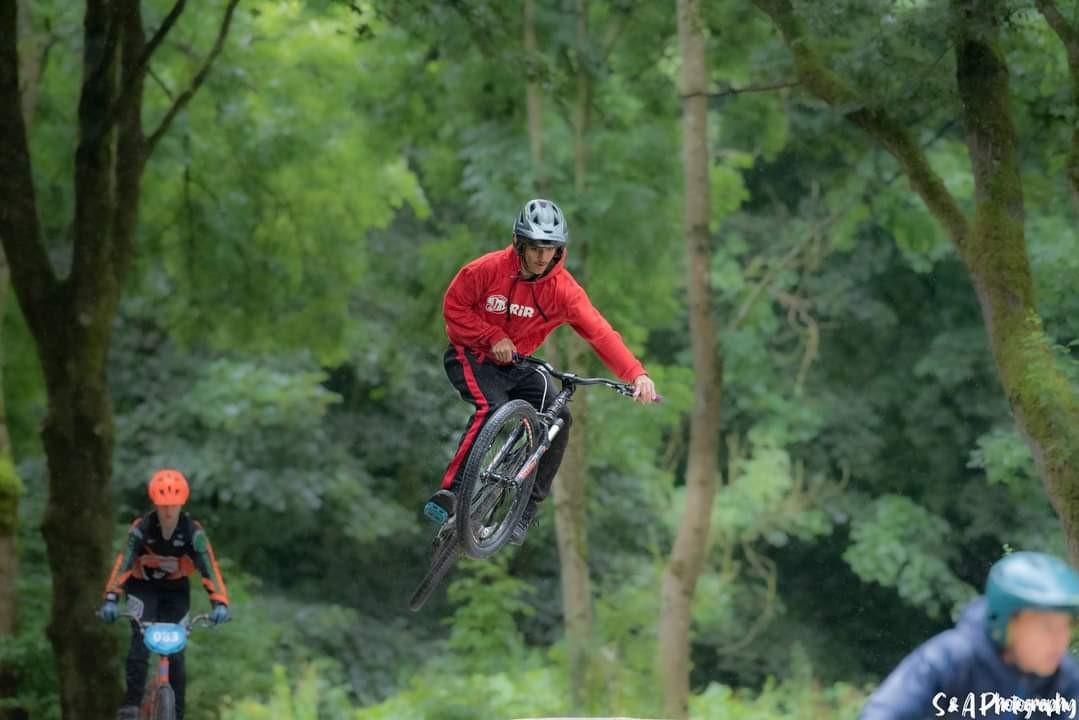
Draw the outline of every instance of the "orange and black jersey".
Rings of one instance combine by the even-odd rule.
[[[117,556],[106,587],[106,594],[119,595],[128,579],[135,578],[161,585],[163,589],[173,586],[186,585],[186,577],[198,571],[211,601],[228,604],[228,594],[210,542],[201,525],[186,513],[181,512],[176,528],[168,539],[164,538],[156,509],[135,520],[128,533],[124,549]]]

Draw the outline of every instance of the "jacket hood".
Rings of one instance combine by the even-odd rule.
[[[521,276],[521,270],[520,259],[516,249],[512,243],[505,249],[504,253],[511,276],[523,282],[531,283],[539,285],[560,274],[564,271],[566,255],[567,250],[565,246],[561,247],[562,253],[557,253],[551,267],[544,274],[537,278],[533,279],[527,279]]]
[[[979,597],[965,606],[961,610],[959,618],[955,627],[966,635],[985,635],[986,631],[987,603],[985,597]]]

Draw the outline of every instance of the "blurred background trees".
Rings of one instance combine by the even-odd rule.
[[[721,431],[713,438],[716,492],[689,621],[689,716],[854,717],[866,689],[975,593],[1006,546],[1066,553],[1070,544],[1049,497],[1056,487],[1012,410],[1029,399],[1056,419],[1073,417],[1079,380],[1079,247],[1073,186],[1077,100],[1070,54],[1079,12],[1076,2],[999,2],[992,17],[965,17],[963,2],[703,3],[700,25],[707,65],[707,268],[685,248],[681,70],[676,2],[531,2],[535,50],[527,48],[524,4],[246,0],[236,8],[223,48],[198,90],[157,142],[143,173],[130,263],[112,320],[105,372],[114,437],[103,492],[112,509],[101,538],[73,523],[91,558],[108,556],[146,502],[144,485],[153,467],[178,466],[193,480],[189,511],[207,526],[234,594],[235,623],[191,637],[189,705],[193,717],[473,718],[592,713],[656,716],[664,712],[659,630],[662,579],[685,513],[695,382],[687,270],[703,271],[711,288],[716,360],[722,347]],[[666,403],[644,409],[602,392],[585,392],[581,490],[588,636],[566,638],[561,587],[572,519],[546,510],[524,547],[485,563],[463,563],[422,613],[408,614],[404,602],[422,571],[432,530],[418,515],[454,448],[468,412],[442,374],[441,293],[459,265],[507,243],[518,204],[542,192],[561,204],[573,228],[568,264],[654,376]],[[12,717],[60,718],[58,667],[44,633],[57,590],[41,529],[51,483],[39,431],[48,409],[45,383],[30,327],[11,289],[2,285],[3,406],[12,462],[0,462],[0,701]],[[71,266],[85,6],[48,0],[18,4],[17,57],[41,245],[61,275]],[[1021,246],[986,234],[975,259],[932,203],[945,195],[973,235],[995,222],[967,142],[977,119],[963,114],[962,57],[977,45],[1008,70],[1010,84],[974,110],[1010,107],[1013,178],[1021,180]],[[215,0],[183,13],[151,58],[142,93],[148,129],[174,105],[213,47],[227,3]],[[1042,359],[1025,372],[987,331],[984,284],[1023,298],[1021,318],[1041,334],[1018,348]],[[1077,424],[1053,421],[1051,469],[1075,470]],[[605,370],[561,332],[542,354],[588,374]],[[987,281],[971,268],[1004,248],[1029,274]],[[880,126],[932,171],[930,199]],[[98,596],[107,569],[82,565],[74,571],[87,602]],[[117,679],[123,628],[94,631],[113,642],[100,664]],[[145,1],[140,12],[150,37],[176,6]],[[787,48],[793,31],[809,39],[818,66]],[[540,102],[529,124],[529,85]]]

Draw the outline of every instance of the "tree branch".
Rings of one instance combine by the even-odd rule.
[[[147,68],[147,74],[162,91],[170,101],[175,101],[175,95],[172,90],[156,72],[155,72],[152,67]]]
[[[149,67],[151,57],[178,20],[185,7],[187,0],[178,0],[155,32],[149,43],[145,43],[140,51],[138,62],[130,64],[132,72],[125,72],[125,81],[122,85],[122,90],[111,106],[104,131],[111,129],[121,116],[131,105],[136,94],[140,97],[139,103],[141,106],[142,79]]]
[[[10,276],[24,314],[36,338],[45,334],[51,315],[47,306],[49,298],[55,294],[58,283],[41,239],[41,231],[37,210],[25,123],[20,102],[17,15],[15,3],[3,1],[0,5],[0,137],[5,138],[0,144],[0,238],[11,272]]]
[[[199,70],[194,77],[190,86],[182,93],[176,99],[157,128],[150,135],[146,144],[146,153],[147,157],[151,156],[160,139],[168,130],[176,116],[187,104],[198,90],[210,71],[213,63],[221,52],[228,33],[234,11],[240,0],[229,0],[213,47]]]
[[[789,0],[753,0],[758,8],[769,16],[782,35],[792,54],[798,78],[814,95],[841,111],[848,120],[868,133],[884,146],[902,166],[912,185],[932,213],[942,224],[958,248],[963,249],[968,232],[967,219],[940,177],[929,164],[926,155],[907,129],[882,109],[868,107],[844,81],[828,69],[809,44],[802,23],[795,13]]]
[[[758,86],[752,86],[741,88],[728,88],[715,93],[711,93],[710,97],[717,99],[746,93],[766,92],[775,90],[788,88],[797,86],[801,84],[801,80],[792,80],[774,84]]]
[[[1034,0],[1037,8],[1060,39],[1065,48],[1072,82],[1072,98],[1077,110],[1079,110],[1079,27],[1073,26],[1061,13],[1054,0]],[[1073,129],[1067,172],[1076,206],[1079,206],[1079,125]]]
[[[610,56],[626,26],[627,21],[631,18],[631,13],[627,11],[620,11],[615,21],[608,27],[603,39],[598,61],[598,67],[606,67],[608,63]]]
[[[1070,63],[1079,51],[1079,38],[1076,30],[1061,13],[1054,0],[1035,0],[1035,5],[1062,42],[1068,52]]]
[[[167,35],[175,24],[185,8],[187,0],[177,0],[177,1],[149,41],[145,45],[137,67],[140,72],[148,67],[151,57],[161,44]]]

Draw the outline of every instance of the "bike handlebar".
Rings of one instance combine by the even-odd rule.
[[[581,377],[574,374],[557,370],[549,363],[537,357],[529,355],[520,355],[514,352],[512,361],[516,364],[527,362],[541,367],[552,376],[564,382],[568,381],[577,385],[606,385],[620,394],[631,398],[635,396],[636,389],[634,385],[600,377]],[[662,402],[663,398],[657,394],[655,402]]]
[[[180,623],[186,631],[199,626],[206,627],[213,627],[214,625],[209,614],[203,613],[184,620]],[[133,613],[125,610],[124,612],[119,613],[118,617],[123,617],[128,618],[133,625],[137,625],[142,631],[154,622],[149,621],[145,621]]]

